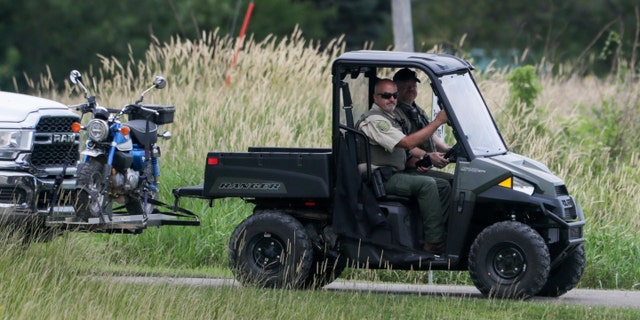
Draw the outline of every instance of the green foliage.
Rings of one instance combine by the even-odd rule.
[[[628,161],[637,149],[637,143],[640,138],[639,126],[640,116],[638,112],[640,109],[640,102],[633,103],[633,101],[620,103],[615,101],[603,100],[598,104],[594,104],[588,107],[582,106],[581,108],[584,112],[572,119],[568,119],[563,131],[563,137],[576,144],[582,144],[594,154],[607,155],[615,161]]]
[[[512,116],[525,116],[531,113],[534,107],[534,103],[541,90],[541,86],[539,81],[535,72],[535,67],[530,65],[515,68],[506,78],[510,85],[510,89],[511,97],[508,106],[511,110]],[[517,108],[521,103],[524,108]]]
[[[526,134],[536,136],[544,133],[545,129],[540,120],[540,115],[544,110],[535,105],[535,102],[542,89],[534,67],[530,65],[515,68],[506,78],[509,84],[509,99],[505,107],[508,111],[507,114],[511,117],[507,120],[517,129],[506,138],[511,143],[512,151],[519,152],[519,147],[518,138]]]

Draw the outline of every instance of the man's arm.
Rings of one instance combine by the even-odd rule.
[[[450,147],[445,144],[437,135],[435,135],[433,136],[435,147],[436,147],[436,151],[440,152],[445,153],[448,151],[449,151]]]
[[[428,125],[417,131],[411,134],[404,137],[398,142],[397,146],[410,150],[416,147],[422,143],[426,141],[434,134],[438,127],[444,124],[448,121],[448,117],[444,111],[440,111],[434,120],[429,123]]]

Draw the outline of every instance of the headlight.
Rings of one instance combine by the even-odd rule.
[[[33,131],[9,130],[0,130],[0,158],[5,159],[15,159],[18,155],[20,151],[30,151],[33,139]]]
[[[508,188],[524,193],[528,195],[532,195],[533,194],[535,190],[535,186],[528,182],[524,180],[517,177],[510,177],[506,179],[499,183],[500,186]]]
[[[107,122],[103,120],[97,119],[93,119],[87,124],[86,128],[88,135],[91,139],[96,142],[102,142],[108,137],[109,129]]]

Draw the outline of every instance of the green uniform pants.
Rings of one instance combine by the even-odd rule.
[[[448,180],[426,176],[415,172],[400,172],[396,173],[384,183],[386,193],[404,196],[413,197],[417,199],[423,223],[424,233],[424,239],[426,243],[436,244],[445,241],[445,232],[444,223],[446,220],[446,210],[450,199],[451,187]]]

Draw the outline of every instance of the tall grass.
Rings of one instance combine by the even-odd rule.
[[[101,104],[113,107],[132,102],[157,74],[165,75],[170,83],[165,90],[148,94],[144,101],[149,103],[172,104],[177,108],[175,122],[167,127],[174,134],[171,141],[159,141],[164,154],[161,160],[161,198],[170,201],[172,187],[202,184],[206,151],[244,151],[250,146],[330,147],[331,104],[330,63],[345,48],[339,39],[322,47],[303,38],[298,31],[284,39],[270,38],[258,43],[249,38],[244,43],[235,68],[230,68],[236,44],[231,40],[213,33],[203,33],[201,40],[192,41],[176,38],[168,43],[156,43],[149,48],[145,60],[122,62],[103,57],[102,65],[84,72]],[[638,118],[640,87],[637,79],[618,74],[606,79],[573,77],[542,72],[547,66],[539,66],[541,91],[534,103],[536,111],[515,118],[507,107],[510,95],[506,69],[489,69],[476,72],[479,85],[503,135],[515,151],[547,164],[553,172],[565,180],[569,190],[584,210],[587,220],[586,234],[587,268],[581,286],[586,287],[637,289],[640,285],[640,270],[635,262],[640,253],[638,209],[640,205],[640,160],[634,146],[640,133],[634,131]],[[237,224],[251,212],[251,206],[234,199],[219,201],[211,209],[201,200],[187,200],[181,204],[202,216],[203,224],[200,228],[171,227],[146,230],[141,236],[95,236],[119,251],[108,259],[155,266],[195,267],[201,265],[225,266],[228,237]],[[72,105],[81,101],[78,92],[65,83],[65,94],[51,90],[54,81],[45,76],[35,87],[44,95]],[[444,276],[437,278],[444,282],[464,282],[464,276]],[[232,82],[228,85],[224,82],[229,73]],[[544,130],[531,130],[534,123]],[[632,118],[625,122],[619,115]]]

